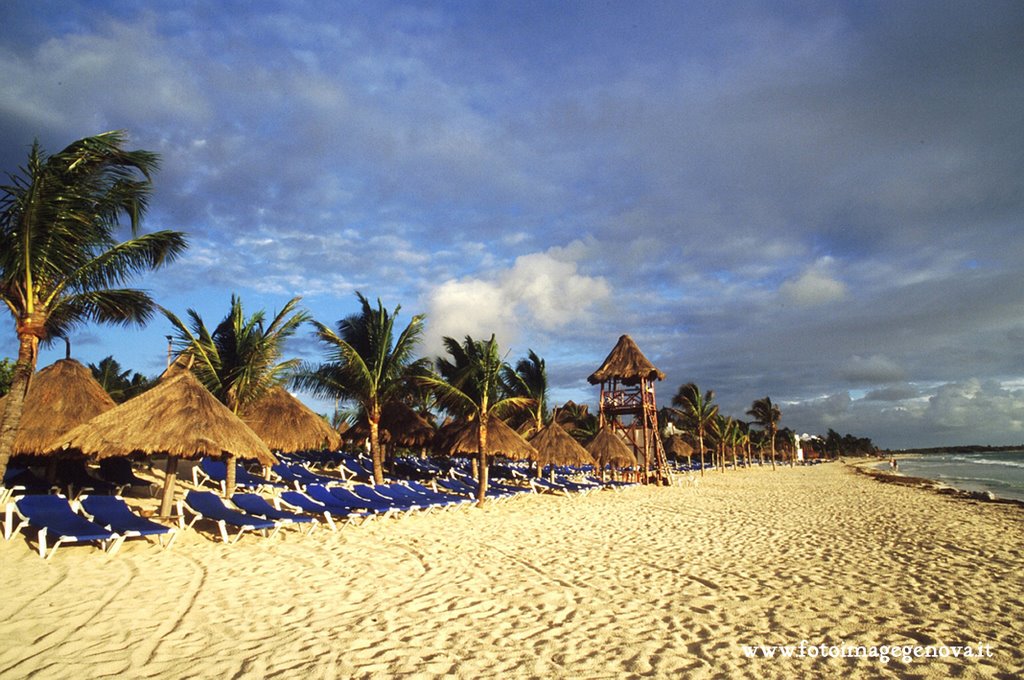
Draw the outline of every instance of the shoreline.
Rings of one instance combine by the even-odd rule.
[[[877,484],[844,464],[777,469],[754,469],[704,475],[696,487],[640,487],[573,498],[543,495],[445,513],[420,515],[306,536],[287,531],[268,541],[252,535],[229,547],[190,530],[169,551],[131,540],[112,558],[91,547],[67,546],[45,564],[19,539],[0,545],[0,584],[7,596],[0,603],[0,634],[9,642],[0,652],[0,677],[78,678],[108,675],[197,678],[307,676],[321,678],[462,677],[466,678],[761,677],[825,676],[1010,677],[1024,669],[1018,622],[1024,614],[1024,518],[1014,507],[978,505],[896,484]],[[769,658],[745,656],[743,645],[801,645],[991,645],[992,656],[967,659]]]
[[[879,467],[887,463],[874,458],[864,458],[862,459],[847,459],[842,462],[859,473],[882,483],[893,484],[914,488],[966,501],[1013,506],[1024,508],[1024,500],[999,496],[990,491],[975,491],[964,489],[936,480],[924,477],[910,476],[900,471],[893,471]],[[896,460],[918,458],[922,454],[896,454]]]

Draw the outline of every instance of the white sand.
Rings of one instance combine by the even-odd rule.
[[[1024,512],[1020,508],[976,504],[870,480],[837,463],[809,468],[746,471],[707,475],[698,488],[639,488],[572,499],[540,495],[477,509],[421,516],[305,536],[290,532],[269,541],[250,535],[231,548],[189,531],[168,552],[145,542],[128,542],[114,558],[86,546],[65,546],[46,564],[19,537],[1,546],[0,677],[81,678],[115,677],[236,678],[460,677],[464,678],[777,677],[1010,677],[1024,673],[1024,558]],[[993,658],[878,662],[874,659],[746,658],[741,644],[800,644],[990,644]]]

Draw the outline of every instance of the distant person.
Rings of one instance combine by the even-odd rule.
[[[898,462],[893,455],[890,460],[890,469],[895,472],[898,471]]]

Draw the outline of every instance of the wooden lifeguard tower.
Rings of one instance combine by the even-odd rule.
[[[599,415],[600,427],[608,427],[623,438],[634,450],[644,482],[669,483],[665,452],[659,434],[654,382],[665,378],[664,374],[645,357],[636,344],[628,335],[622,335],[599,369],[587,378],[589,383],[596,385],[600,384]]]

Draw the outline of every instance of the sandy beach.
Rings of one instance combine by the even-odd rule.
[[[1024,511],[1017,507],[980,504],[873,480],[837,463],[805,468],[709,474],[695,487],[637,488],[573,498],[534,495],[477,509],[418,516],[304,536],[291,531],[269,540],[249,535],[232,547],[213,542],[208,535],[186,532],[169,552],[141,541],[127,543],[113,558],[92,547],[66,546],[47,564],[19,537],[1,545],[0,678],[86,678],[459,677],[463,678],[778,677],[1019,677],[1024,671]],[[821,658],[840,646],[972,646],[972,658]],[[793,658],[750,657],[744,645],[794,645]]]

